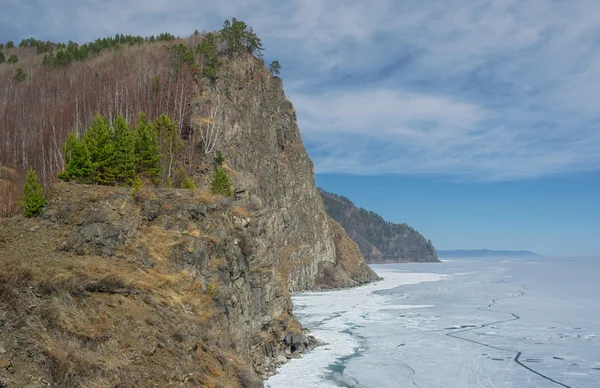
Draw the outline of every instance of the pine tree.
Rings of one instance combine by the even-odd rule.
[[[4,53],[1,50],[0,52],[0,64],[4,63],[6,60]]]
[[[244,33],[244,37],[246,49],[251,55],[257,53],[258,57],[262,57],[262,53],[263,49],[261,40],[253,31],[252,27],[249,27]]]
[[[160,177],[160,162],[161,158],[160,153],[160,146],[158,140],[158,135],[155,127],[149,121],[145,113],[141,113],[139,118],[137,127],[135,129],[135,153],[138,159],[137,168],[137,173],[146,177],[156,182]]]
[[[19,67],[17,69],[13,78],[15,82],[22,82],[27,80],[27,76],[25,72]]]
[[[13,41],[9,41],[6,43],[6,47],[7,49],[14,48],[14,44]]]
[[[68,136],[63,147],[63,151],[65,163],[65,171],[58,174],[58,178],[66,181],[70,181],[74,180],[79,181],[86,181],[90,180],[93,171],[90,153],[85,143],[79,138],[74,129]]]
[[[233,193],[229,179],[223,167],[220,167],[216,170],[215,170],[212,177],[211,188],[210,190],[212,194],[215,194],[227,196],[232,196]]]
[[[40,214],[43,207],[47,202],[44,195],[42,187],[38,181],[36,172],[30,167],[26,179],[23,192],[24,196],[23,200],[18,204],[23,210],[24,216],[31,217],[36,216]]]
[[[168,49],[171,55],[170,61],[170,65],[174,70],[179,71],[184,65],[188,65],[191,69],[195,67],[194,60],[194,54],[192,50],[188,50],[187,46],[182,43],[178,44],[180,45],[175,45]]]
[[[156,119],[154,126],[157,133],[160,147],[161,156],[162,178],[163,183],[172,178],[176,157],[183,148],[184,144],[178,133],[178,126],[176,121],[171,121],[168,116],[163,114]]]
[[[201,43],[197,45],[196,52],[202,55],[202,76],[214,80],[217,78],[217,72],[220,65],[220,62],[218,58],[218,50],[215,35],[211,33],[207,33]]]
[[[100,115],[96,115],[93,120],[92,125],[82,138],[87,147],[89,152],[93,170],[92,177],[92,182],[100,184],[113,184],[117,181],[113,170],[115,155],[114,145],[111,139],[111,131],[109,125],[108,119]]]
[[[229,20],[225,20],[223,27],[220,32],[220,34],[225,44],[227,52],[230,56],[246,51],[252,54],[256,53],[260,57],[263,49],[261,40],[253,31],[251,27],[247,26],[245,22],[232,18],[231,23]]]
[[[113,129],[111,139],[113,145],[114,155],[113,164],[107,166],[118,184],[130,186],[136,177],[137,159],[135,151],[135,139],[134,134],[129,125],[123,116],[119,115],[116,120],[112,123]]]
[[[17,55],[13,54],[8,58],[7,63],[14,64],[18,62],[19,60]]]
[[[277,76],[281,73],[280,72],[281,67],[278,61],[274,61],[269,65],[269,69],[272,74],[272,75]]]

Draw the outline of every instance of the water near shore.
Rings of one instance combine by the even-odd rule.
[[[265,385],[270,388],[313,387],[369,387],[373,388],[398,387],[442,387],[446,388],[479,387],[501,388],[508,387],[600,387],[600,259],[567,259],[530,258],[522,260],[516,259],[455,260],[437,264],[405,264],[372,266],[386,280],[356,289],[324,293],[307,293],[294,296],[295,310],[302,323],[319,339],[327,343],[299,359],[287,363]]]

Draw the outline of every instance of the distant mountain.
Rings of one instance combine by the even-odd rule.
[[[339,222],[350,238],[356,242],[367,263],[421,262],[439,262],[433,243],[411,227],[404,223],[396,224],[386,221],[376,213],[357,207],[347,198],[320,189],[326,211],[330,217]]]
[[[440,258],[474,258],[479,257],[483,258],[488,257],[523,257],[540,256],[534,252],[523,250],[518,250],[514,251],[508,250],[496,250],[481,249],[477,250],[436,250]]]

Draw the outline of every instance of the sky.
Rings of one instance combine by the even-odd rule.
[[[330,1],[320,0],[262,1],[140,0],[119,1],[59,0],[3,0],[0,15],[0,41],[19,40],[32,36],[44,40],[83,42],[118,33],[147,35],[168,32],[182,36],[220,28],[224,19],[234,17],[246,21],[263,40],[265,61],[279,60],[286,94],[295,107],[303,139],[314,164],[319,186],[344,196],[394,222],[408,222],[441,249],[526,249],[549,255],[600,256],[600,42],[600,3],[596,0],[410,0]]]

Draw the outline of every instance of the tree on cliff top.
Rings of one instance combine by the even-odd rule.
[[[227,19],[224,23],[223,27],[220,32],[221,36],[225,43],[226,51],[229,56],[233,56],[246,51],[251,54],[256,54],[260,57],[262,55],[261,51],[263,50],[261,39],[254,33],[252,28],[248,26],[243,21],[232,18],[231,22]]]
[[[217,73],[220,62],[218,58],[218,50],[216,38],[214,34],[208,33],[204,38],[201,43],[198,44],[196,48],[196,52],[201,55],[200,63],[201,67],[202,76],[214,80],[217,78]]]
[[[278,61],[274,61],[269,65],[269,69],[272,74],[272,75],[277,76],[281,73],[280,72],[281,67]]]

